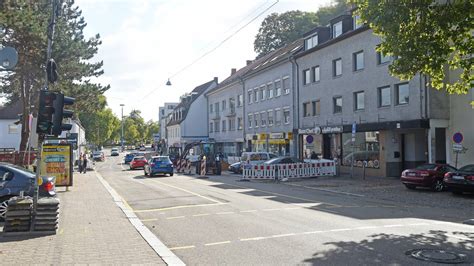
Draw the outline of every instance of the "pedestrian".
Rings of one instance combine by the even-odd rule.
[[[87,159],[88,161],[87,156],[88,155],[84,154],[83,159],[83,165],[82,163],[83,173],[85,174],[87,170]]]
[[[78,167],[79,173],[82,173],[82,163],[83,165],[82,159],[84,155],[82,154],[84,153],[80,153],[79,158],[77,161],[78,163]]]
[[[310,159],[314,160],[312,159],[316,160],[317,159],[317,155],[314,150],[313,152],[312,150],[310,158]]]

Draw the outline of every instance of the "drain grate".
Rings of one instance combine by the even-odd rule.
[[[439,263],[450,264],[456,264],[465,263],[467,259],[467,255],[448,251],[439,249],[414,249],[406,252],[405,254],[414,258],[420,260]]]

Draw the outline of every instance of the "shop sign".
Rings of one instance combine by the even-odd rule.
[[[342,133],[343,131],[343,127],[341,126],[324,126],[326,127],[321,127],[321,131],[323,134],[338,133]]]
[[[41,154],[40,176],[56,176],[55,183],[56,186],[72,186],[73,182],[72,177],[73,164],[72,166],[72,148],[70,144],[45,144],[42,149]]]
[[[287,135],[287,139],[291,140],[292,138],[293,140],[293,133],[292,132],[288,132]]]
[[[265,140],[267,138],[267,134],[265,133],[260,133],[258,137],[259,140]]]
[[[298,133],[301,134],[314,134],[318,135],[321,134],[321,128],[319,127],[314,127],[316,128],[300,129],[299,128]]]
[[[268,138],[273,139],[283,139],[284,137],[284,133],[270,133],[270,137]]]

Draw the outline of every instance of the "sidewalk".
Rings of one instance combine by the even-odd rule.
[[[58,233],[52,236],[3,237],[0,231],[0,264],[5,265],[32,264],[93,264],[166,264],[154,251],[136,230],[114,202],[111,196],[97,178],[94,171],[86,174],[80,174],[74,172],[74,186],[65,193],[64,188],[59,188],[58,196],[60,200],[60,217]]]

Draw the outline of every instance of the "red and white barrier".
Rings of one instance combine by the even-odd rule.
[[[321,176],[334,176],[336,172],[335,162],[330,160],[322,160],[318,162],[311,162],[288,164],[284,164],[268,165],[264,164],[250,165],[243,165],[243,179],[279,179],[277,180],[296,178],[314,177]]]

